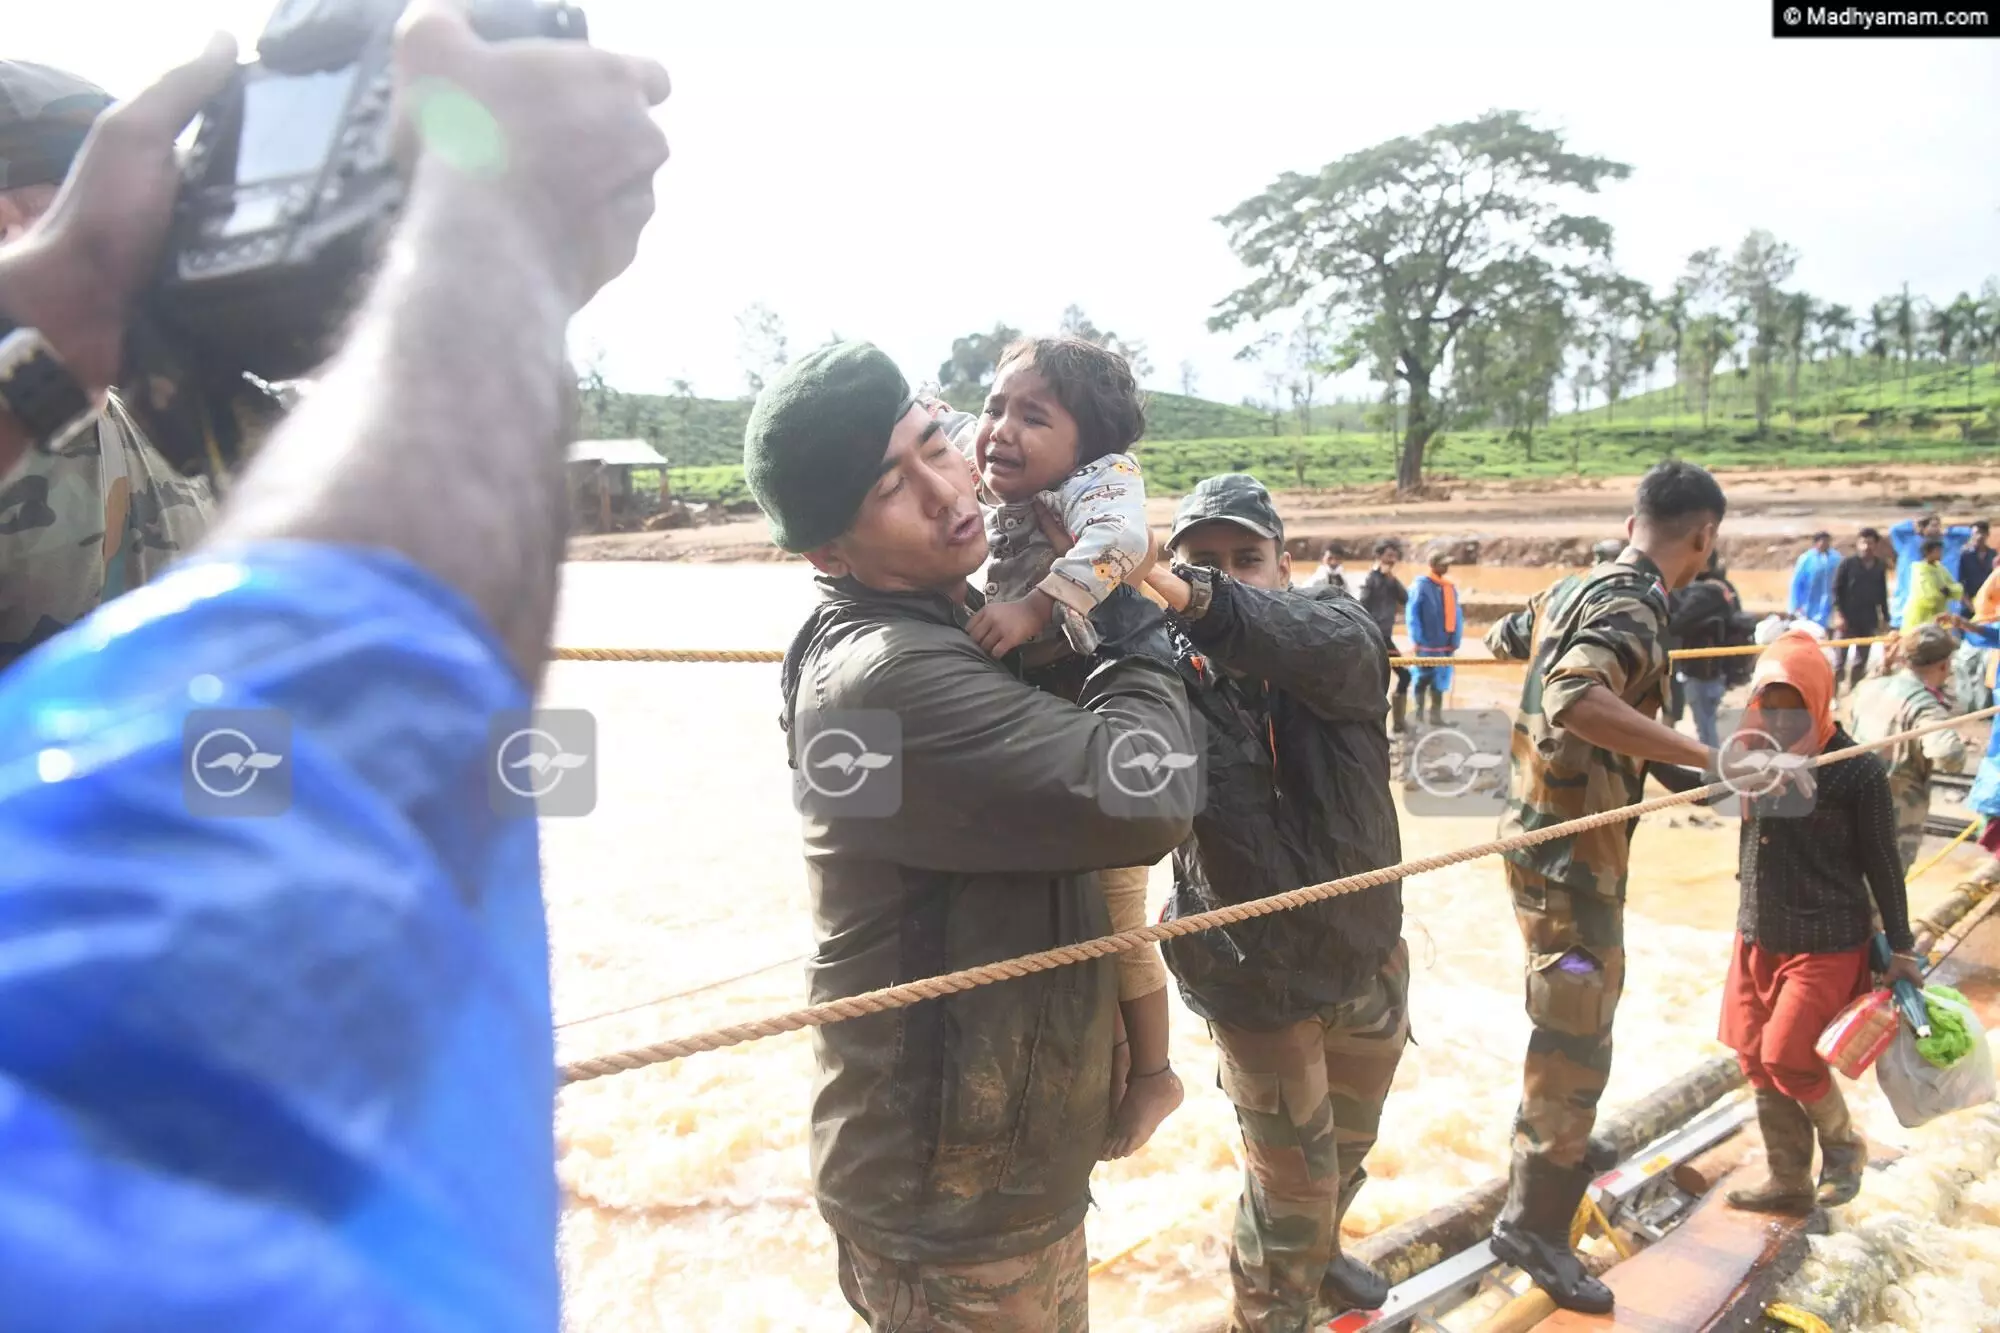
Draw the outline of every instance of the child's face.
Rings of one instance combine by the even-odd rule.
[[[1078,424],[1049,389],[1042,375],[1024,361],[1016,360],[1001,370],[989,395],[976,438],[976,462],[986,487],[1009,503],[1031,500],[1037,493],[1052,489],[1077,468]]]

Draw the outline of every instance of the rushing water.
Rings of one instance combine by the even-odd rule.
[[[560,1052],[566,1058],[628,1047],[793,1007],[804,994],[801,954],[811,946],[798,837],[779,731],[775,666],[558,663],[551,669],[547,705],[593,709],[599,726],[599,805],[588,818],[543,823]],[[832,1244],[809,1194],[806,1139],[811,1053],[805,1034],[791,1035],[579,1085],[562,1094],[558,1123],[568,1328],[596,1333],[855,1329],[835,1286]],[[1501,1171],[1528,1025],[1520,1005],[1520,944],[1495,862],[1452,867],[1407,884],[1414,1037],[1387,1107],[1369,1184],[1345,1223],[1356,1236],[1412,1216]],[[1139,1157],[1100,1168],[1088,1233],[1094,1257],[1139,1247],[1091,1282],[1093,1325],[1104,1330],[1172,1329],[1218,1311],[1227,1280],[1224,1235],[1240,1179],[1233,1115],[1214,1085],[1214,1053],[1201,1024],[1175,1003],[1174,1056],[1190,1098]],[[1713,1037],[1735,903],[1735,827],[1704,815],[1649,822],[1638,833],[1628,926],[1629,977],[1607,1106],[1630,1100],[1719,1048]],[[569,565],[557,641],[588,647],[783,647],[812,600],[803,566]],[[1404,818],[1405,853],[1428,854],[1492,836],[1492,818]],[[1933,902],[1979,855],[1962,849],[1918,886],[1915,907]],[[1872,1133],[1901,1141],[1870,1082],[1855,1092]],[[697,993],[608,1018],[595,1015],[702,987]]]

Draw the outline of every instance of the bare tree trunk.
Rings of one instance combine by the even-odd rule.
[[[1397,488],[1399,493],[1411,493],[1422,485],[1425,450],[1435,431],[1427,380],[1418,376],[1411,379],[1407,422],[1398,463]]]

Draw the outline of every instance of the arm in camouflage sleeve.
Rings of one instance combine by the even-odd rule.
[[[1485,645],[1496,659],[1512,661],[1526,661],[1531,654],[1534,617],[1541,594],[1537,594],[1527,606],[1497,621],[1489,630],[1484,639]]]
[[[1371,616],[1357,602],[1331,588],[1312,591],[1276,591],[1249,586],[1219,573],[1212,575],[1212,598],[1204,614],[1181,622],[1194,644],[1221,664],[1287,691],[1328,721],[1365,721],[1386,716],[1389,673],[1386,646]]]
[[[1708,746],[1640,712],[1624,699],[1625,690],[1640,673],[1655,670],[1666,628],[1662,615],[1652,602],[1632,595],[1604,596],[1587,609],[1562,655],[1547,670],[1543,695],[1544,714],[1551,725],[1561,727],[1592,745],[1639,759],[1706,770],[1712,765]]]

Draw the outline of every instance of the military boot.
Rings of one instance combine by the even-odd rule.
[[[1569,1243],[1571,1223],[1592,1177],[1589,1166],[1559,1167],[1538,1159],[1516,1159],[1508,1200],[1492,1232],[1492,1251],[1498,1258],[1523,1270],[1559,1307],[1589,1314],[1608,1314],[1614,1307],[1614,1293],[1601,1281],[1588,1273]]]
[[[1817,1133],[1822,1159],[1817,1196],[1818,1203],[1831,1207],[1851,1202],[1859,1193],[1868,1154],[1866,1141],[1854,1126],[1838,1084],[1832,1084],[1824,1097],[1803,1106],[1804,1113]]]
[[[1343,1184],[1334,1221],[1335,1256],[1327,1268],[1321,1287],[1320,1298],[1330,1306],[1330,1313],[1380,1310],[1387,1303],[1391,1285],[1379,1272],[1359,1260],[1340,1252],[1340,1226],[1358,1191],[1368,1178],[1365,1169],[1357,1167]]]
[[[1803,1106],[1773,1089],[1759,1089],[1754,1096],[1765,1149],[1767,1178],[1755,1185],[1727,1192],[1727,1205],[1741,1210],[1802,1216],[1813,1211],[1816,1190],[1811,1174],[1814,1126]]]

